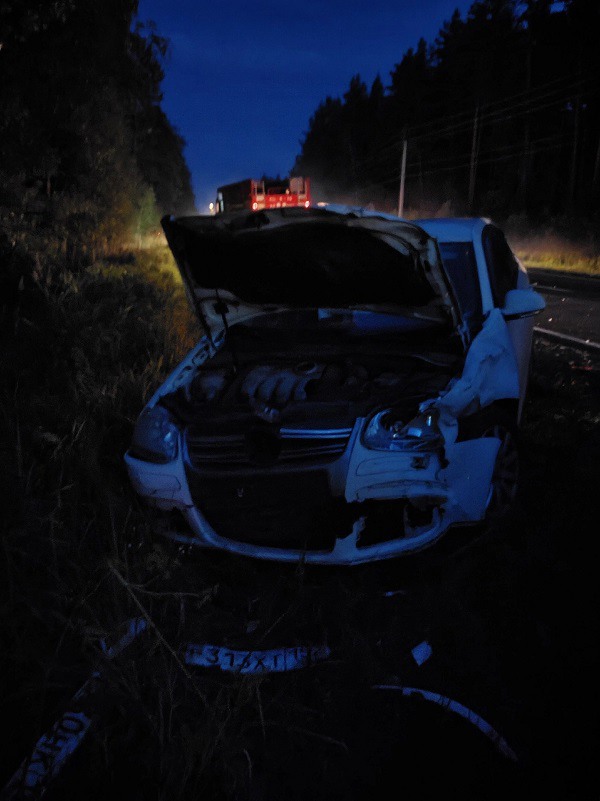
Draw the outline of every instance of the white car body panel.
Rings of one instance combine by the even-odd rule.
[[[518,365],[513,344],[507,325],[499,309],[492,309],[479,332],[469,347],[461,377],[450,384],[445,392],[441,393],[439,397],[425,402],[420,406],[424,409],[434,405],[440,412],[440,419],[448,426],[456,428],[458,419],[461,415],[471,413],[500,399],[518,399],[520,392]]]

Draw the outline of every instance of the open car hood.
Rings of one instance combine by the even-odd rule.
[[[164,217],[162,223],[167,239],[203,327],[210,337],[216,336],[225,327],[264,313],[297,308],[357,309],[402,314],[417,318],[447,323],[456,330],[462,330],[458,306],[443,266],[435,240],[419,227],[401,219],[360,209],[335,208],[335,210],[297,208],[208,216]]]

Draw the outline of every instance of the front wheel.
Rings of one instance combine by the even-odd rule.
[[[486,504],[485,521],[490,522],[504,516],[512,509],[516,497],[519,474],[519,457],[516,439],[516,432],[513,426],[497,422],[487,427],[483,434],[484,437],[493,437],[500,440],[500,446],[497,454],[491,481],[490,490]]]

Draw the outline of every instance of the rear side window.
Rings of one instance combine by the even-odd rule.
[[[482,242],[487,264],[493,298],[496,306],[501,308],[504,304],[506,292],[517,287],[518,276],[518,264],[502,232],[494,226],[490,225],[483,230]]]
[[[471,330],[478,328],[482,317],[482,302],[475,255],[473,245],[468,242],[452,242],[448,243],[439,243],[439,249],[446,272],[449,278],[460,306],[463,317]]]

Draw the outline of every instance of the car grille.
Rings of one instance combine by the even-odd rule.
[[[352,428],[334,429],[303,429],[283,428],[278,432],[267,429],[252,429],[244,434],[210,434],[198,433],[191,427],[186,430],[186,443],[189,460],[195,468],[221,468],[251,466],[263,466],[279,464],[324,464],[339,458],[346,448],[352,432]]]
[[[343,498],[332,498],[326,471],[322,469],[276,472],[240,471],[235,475],[216,474],[211,471],[198,471],[188,466],[188,482],[193,500],[219,536],[250,544],[305,550],[331,550],[336,538],[351,533],[353,521],[358,515]]]

